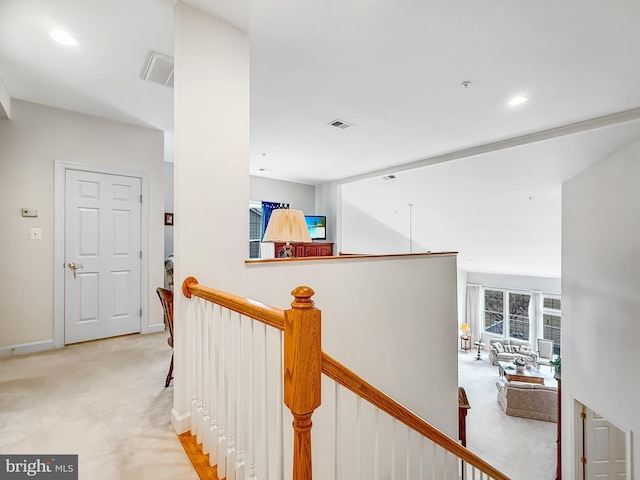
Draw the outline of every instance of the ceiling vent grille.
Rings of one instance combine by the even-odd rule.
[[[337,128],[344,129],[346,129],[352,126],[354,126],[353,125],[346,122],[342,121],[336,119],[328,123],[328,125],[333,126]]]
[[[173,88],[174,84],[174,62],[173,58],[156,52],[152,52],[150,58],[143,76],[144,80],[161,84]]]

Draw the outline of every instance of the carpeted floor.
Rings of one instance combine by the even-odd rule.
[[[173,387],[163,388],[171,352],[166,342],[166,333],[149,335],[134,335],[70,346],[63,349],[0,360],[0,452],[4,454],[79,454],[79,479],[142,480],[186,480],[198,478],[169,422]],[[467,418],[467,447],[515,480],[551,480],[555,479],[556,444],[556,424],[508,416],[503,413],[497,402],[495,382],[499,379],[497,367],[490,365],[485,351],[477,362],[473,352],[459,354],[459,385],[464,387],[471,406]],[[543,366],[547,384],[556,385],[551,372]]]
[[[134,335],[70,346],[63,349],[0,360],[0,452],[4,454],[79,454],[79,478],[83,480],[107,479],[112,480],[186,480],[198,478],[170,424],[173,387],[163,388],[171,355],[166,333]]]
[[[473,350],[467,353],[459,353],[459,385],[465,389],[471,407],[467,416],[467,447],[514,480],[555,480],[556,456],[556,440],[557,424],[505,415],[497,401],[497,393],[496,382],[500,379],[497,366],[490,365],[486,351],[481,352],[482,361],[476,361],[476,352]],[[558,385],[549,368],[544,366],[540,369],[545,376],[545,385]]]

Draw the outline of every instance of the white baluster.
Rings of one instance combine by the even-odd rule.
[[[432,456],[431,454],[432,462],[432,469],[431,478],[434,480],[436,479],[437,463],[437,447],[436,443],[431,441],[431,443],[430,441]]]
[[[256,411],[256,398],[255,394],[256,390],[255,385],[256,379],[254,366],[255,358],[255,334],[254,330],[255,322],[249,321],[249,347],[248,364],[247,401],[245,407],[245,412],[248,420],[247,427],[247,447],[246,452],[247,478],[250,480],[256,479],[255,457],[256,444],[255,433]]]
[[[374,480],[380,480],[380,431],[380,410],[376,406],[375,411],[375,415],[374,452]]]
[[[235,480],[236,451],[235,448],[235,431],[236,389],[236,379],[234,373],[236,359],[236,343],[235,339],[237,334],[235,330],[235,322],[232,321],[232,312],[228,310],[225,316],[225,323],[229,331],[228,344],[228,352],[226,365],[227,385],[227,426],[226,430],[227,442],[227,446],[226,459],[227,463],[226,474],[226,480]]]
[[[202,425],[200,429],[202,440],[202,451],[204,455],[210,453],[209,429],[210,421],[210,416],[209,385],[211,373],[211,368],[209,342],[209,325],[208,312],[210,302],[204,302],[201,308],[201,337],[202,363],[203,367],[202,374]]]
[[[200,299],[196,297],[193,302],[194,306],[192,313],[190,333],[189,339],[192,362],[191,369],[191,387],[192,391],[191,406],[191,434],[197,436],[198,427],[199,425],[197,413],[197,394],[198,372],[199,357],[198,357],[196,345],[197,341],[197,306]]]
[[[405,464],[406,474],[406,480],[410,480],[411,462],[411,447],[410,443],[411,435],[411,429],[403,426],[403,427],[406,432],[406,460]]]
[[[278,450],[276,457],[275,472],[277,478],[284,478],[284,443],[283,428],[284,430],[283,417],[284,402],[283,399],[283,334],[281,331],[277,331],[278,346],[276,368],[277,387],[276,404],[276,431]]]
[[[255,407],[257,417],[255,437],[256,453],[256,475],[259,480],[268,479],[270,470],[269,465],[269,447],[270,443],[268,434],[267,389],[267,325],[261,324],[257,330],[256,346],[261,348],[256,349],[258,353],[255,359],[257,363],[257,377],[256,381],[257,391],[257,400]]]
[[[203,358],[202,346],[201,342],[202,334],[202,304],[205,300],[198,298],[198,308],[196,309],[195,326],[195,336],[194,341],[195,345],[196,367],[196,415],[193,423],[195,428],[193,433],[196,437],[197,443],[202,443],[202,434],[201,430],[203,410],[202,399]]]
[[[396,480],[396,442],[397,432],[396,434],[397,426],[397,419],[393,418],[392,440],[391,453],[391,480]]]
[[[334,478],[337,480],[342,480],[342,450],[343,448],[341,438],[341,404],[340,391],[341,393],[340,385],[336,382],[334,385],[334,401],[335,405],[334,426],[334,439],[335,453]]]
[[[210,368],[209,389],[209,424],[208,428],[207,439],[209,454],[209,462],[211,466],[216,465],[218,456],[217,447],[217,438],[218,434],[217,425],[217,399],[218,377],[218,361],[216,357],[216,325],[218,306],[210,302],[207,314],[207,323],[209,331],[209,344],[208,342]]]
[[[425,437],[421,435],[420,440],[420,446],[419,450],[420,454],[419,469],[419,480],[424,480],[424,471],[425,455],[424,451],[425,445]]]
[[[362,413],[361,408],[361,400],[362,400],[360,396],[356,396],[356,450],[355,454],[356,468],[356,477],[358,480],[362,480],[362,421],[361,417]]]
[[[236,359],[234,363],[236,367],[235,371],[236,399],[237,403],[236,412],[236,453],[235,476],[237,480],[245,480],[244,446],[245,410],[244,386],[246,378],[243,366],[245,362],[244,357],[246,353],[243,349],[242,315],[237,314],[235,319],[237,334],[235,343],[236,347]]]
[[[227,347],[226,343],[228,334],[225,328],[225,323],[226,309],[221,309],[219,318],[216,324],[216,332],[218,367],[218,381],[217,404],[218,434],[217,448],[218,452],[217,468],[218,474],[218,478],[224,478],[226,473],[226,453],[227,449],[226,434],[225,430],[227,421],[226,400],[226,389],[227,385],[226,374],[226,353]]]

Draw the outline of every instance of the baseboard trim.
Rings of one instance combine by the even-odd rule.
[[[53,340],[42,341],[13,345],[4,347],[0,347],[0,357],[7,357],[51,350],[54,348]]]
[[[189,412],[182,416],[172,407],[171,414],[171,425],[178,436],[186,432],[190,431],[191,425],[191,413]]]
[[[144,333],[156,333],[161,332],[165,330],[165,326],[164,323],[159,324],[149,325]]]

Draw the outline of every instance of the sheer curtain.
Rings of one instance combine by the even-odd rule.
[[[530,327],[530,335],[529,341],[537,351],[537,338],[543,338],[543,329],[542,306],[543,296],[541,291],[531,291],[531,293],[528,311]]]
[[[483,329],[481,312],[482,308],[482,289],[481,285],[466,284],[466,323],[471,327],[472,342],[481,341],[481,338]]]

